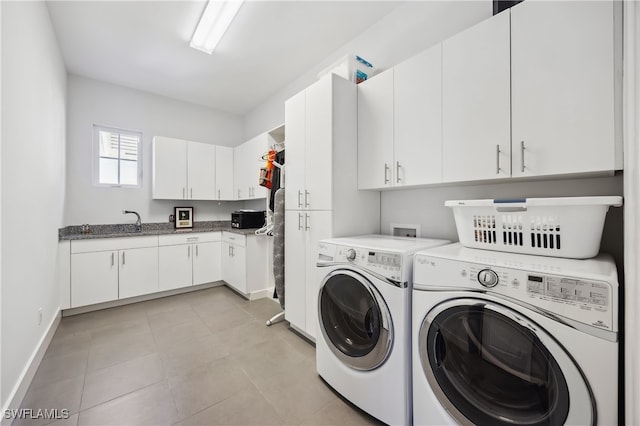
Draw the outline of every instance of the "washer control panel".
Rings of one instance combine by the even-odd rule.
[[[575,277],[552,272],[536,271],[490,265],[485,265],[439,258],[418,254],[415,259],[414,272],[414,289],[445,288],[452,290],[480,290],[518,300],[561,316],[606,330],[617,331],[617,314],[618,310],[617,297],[617,287],[610,282],[594,279]]]
[[[401,254],[382,251],[373,251],[366,249],[350,247],[337,246],[335,252],[334,262],[343,263],[348,263],[356,265],[362,268],[396,281],[402,281],[402,269],[403,263]]]

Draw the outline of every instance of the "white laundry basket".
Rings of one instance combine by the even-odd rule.
[[[616,196],[598,197],[534,198],[510,200],[464,200],[446,201],[445,206],[452,208],[459,238],[461,244],[467,247],[510,252],[559,257],[583,259],[594,257],[598,254],[606,214],[610,206],[622,206],[622,197]]]

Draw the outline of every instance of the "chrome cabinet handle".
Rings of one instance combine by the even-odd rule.
[[[122,256],[122,265],[124,266],[126,262],[125,261],[125,253],[127,253],[123,251]]]
[[[305,230],[309,230],[310,228],[310,218],[309,214],[305,214]]]
[[[497,145],[496,146],[496,174],[499,174],[500,172],[500,148],[499,144]]]
[[[188,256],[190,259],[191,255],[191,247],[192,246],[188,245]]]
[[[228,256],[231,256],[231,245],[229,245],[228,248]]]
[[[183,199],[186,198],[185,195],[185,190],[186,190],[184,186],[182,189],[182,197]]]
[[[302,207],[302,203],[301,199],[302,195],[302,191],[298,190],[298,207]]]
[[[230,246],[231,250],[231,256],[234,257],[235,255],[235,251],[233,246]]]
[[[309,196],[310,196],[310,192],[306,190],[305,191],[305,208],[307,208],[311,205],[310,204],[308,200]]]
[[[524,172],[525,170],[525,158],[524,160],[525,152],[525,145],[524,141],[521,141],[521,172]]]
[[[240,195],[240,189],[238,189],[238,193],[237,198],[240,199],[241,198]]]
[[[194,189],[190,188],[190,198],[193,199],[193,190]]]
[[[396,183],[400,183],[401,182],[400,175],[400,166],[401,168],[399,161],[396,161]]]
[[[220,200],[221,199],[220,190],[219,188],[217,192],[218,192],[218,199]]]
[[[115,256],[115,254],[113,251],[111,254],[111,267],[115,266],[114,265],[115,259],[114,260]]]
[[[298,216],[298,230],[302,230],[303,229],[302,226],[301,222],[302,218],[302,213],[299,213]]]
[[[389,168],[387,163],[385,163],[384,166],[384,184],[385,184],[389,183],[388,172],[389,172]]]
[[[199,255],[198,245],[196,245],[195,248],[195,254],[197,258]]]

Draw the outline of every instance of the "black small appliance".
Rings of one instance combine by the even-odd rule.
[[[231,227],[239,229],[260,228],[264,225],[265,221],[265,210],[257,211],[259,210],[240,210],[232,212],[231,217]]]

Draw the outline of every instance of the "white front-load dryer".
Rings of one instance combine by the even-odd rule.
[[[324,240],[319,243],[317,265],[323,278],[318,290],[318,334],[316,340],[316,363],[318,372],[325,382],[348,400],[372,416],[386,423],[396,425],[406,425],[411,423],[411,365],[410,360],[412,255],[419,250],[449,243],[444,240],[421,239],[373,235]]]
[[[603,255],[587,260],[561,259],[464,248],[458,243],[417,253],[414,259],[414,281],[412,333],[414,425],[490,424],[495,425],[616,425],[618,421],[618,287],[616,267],[610,256]]]

